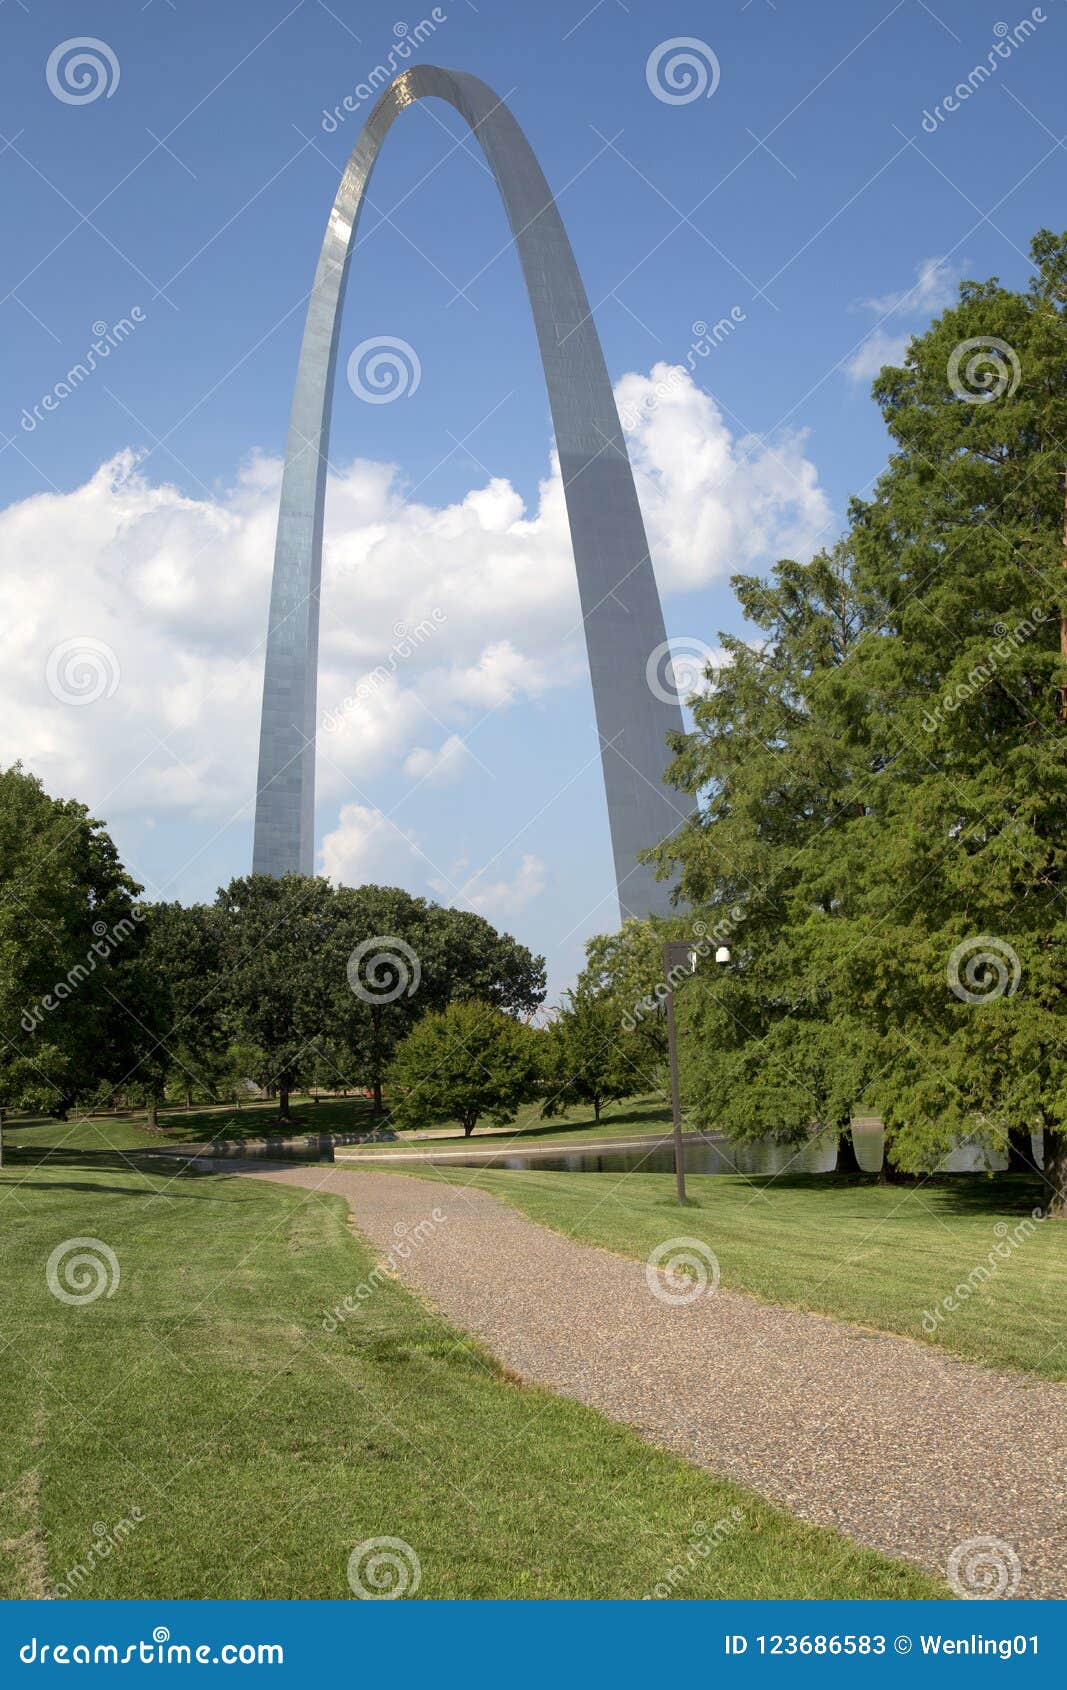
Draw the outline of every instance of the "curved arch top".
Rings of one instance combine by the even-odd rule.
[[[505,105],[477,77],[423,65],[398,75],[374,107],[347,163],[328,223],[311,293],[293,398],[282,487],[267,639],[253,857],[254,871],[313,873],[315,740],[320,575],[329,429],[342,304],[359,214],[380,146],[396,115],[418,98],[437,97],[455,106],[480,142],[501,194],[523,271],[543,364],[564,486],[590,667],[621,913],[640,916],[668,910],[670,891],[636,855],[669,835],[687,814],[663,783],[669,733],[683,727],[679,704],[648,685],[645,665],[667,638],[646,536],[610,381],[585,291],[554,199],[523,132]]]

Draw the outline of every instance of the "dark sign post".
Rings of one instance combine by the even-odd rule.
[[[667,941],[664,945],[665,1007],[667,1027],[672,1117],[677,1195],[680,1205],[686,1202],[684,1145],[682,1135],[680,1093],[676,1025],[674,1009],[674,978],[680,969],[692,973],[696,962],[696,955],[691,944],[685,941]]]

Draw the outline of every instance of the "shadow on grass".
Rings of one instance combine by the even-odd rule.
[[[1044,1208],[1049,1190],[1040,1174],[989,1173],[946,1173],[931,1175],[897,1176],[883,1186],[875,1174],[839,1174],[834,1172],[817,1174],[690,1175],[690,1180],[744,1179],[750,1186],[770,1192],[823,1193],[828,1204],[860,1191],[882,1191],[887,1200],[906,1201],[909,1197],[924,1198],[944,1211],[955,1215],[996,1216],[1011,1212],[1029,1215],[1036,1207]]]

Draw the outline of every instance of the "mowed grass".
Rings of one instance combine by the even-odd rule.
[[[925,1574],[799,1522],[571,1402],[509,1381],[478,1346],[462,1338],[396,1283],[386,1280],[363,1302],[354,1297],[374,1262],[349,1228],[342,1199],[240,1177],[148,1174],[116,1166],[25,1164],[0,1174],[4,1300],[0,1329],[0,1597],[45,1596],[88,1562],[92,1546],[110,1537],[117,1545],[71,1592],[91,1598],[345,1598],[349,1556],[367,1538],[401,1538],[420,1558],[422,1598],[641,1597],[681,1567],[672,1589],[678,1597],[930,1597],[947,1592]],[[112,1292],[80,1307],[56,1299],[46,1284],[46,1264],[55,1247],[73,1238],[102,1240],[115,1254],[121,1275]],[[323,1321],[348,1295],[359,1311],[327,1331]],[[731,1522],[737,1508],[742,1521],[704,1554],[717,1522]]]
[[[1041,1183],[1016,1176],[957,1176],[915,1185],[885,1185],[826,1176],[688,1176],[689,1205],[680,1209],[674,1198],[674,1175],[631,1173],[621,1175],[441,1169],[434,1176],[478,1186],[516,1205],[532,1219],[583,1241],[641,1259],[663,1241],[683,1234],[706,1241],[719,1260],[722,1284],[771,1300],[934,1343],[982,1365],[1026,1370],[1053,1380],[1067,1379],[1067,1221],[1029,1219],[1046,1197]]]
[[[82,1116],[73,1110],[67,1122],[41,1117],[10,1120],[4,1129],[5,1146],[41,1151],[51,1148],[72,1149],[130,1150],[219,1139],[238,1139],[311,1133],[336,1134],[368,1132],[386,1123],[374,1116],[372,1102],[361,1097],[323,1097],[316,1103],[306,1096],[292,1099],[289,1127],[279,1127],[277,1103],[255,1100],[240,1108],[166,1109],[160,1112],[158,1130],[148,1129],[145,1114]],[[575,1109],[565,1117],[542,1119],[540,1102],[523,1105],[509,1129],[493,1129],[487,1121],[474,1132],[472,1140],[504,1143],[515,1137],[534,1142],[614,1138],[670,1131],[670,1108],[660,1096],[624,1100],[604,1108],[601,1123],[596,1123],[592,1109]],[[400,1143],[429,1144],[454,1141],[444,1125],[437,1133],[427,1130],[426,1136],[398,1135]]]

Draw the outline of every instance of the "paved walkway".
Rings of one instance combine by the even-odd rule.
[[[901,1338],[760,1302],[746,1294],[723,1290],[675,1307],[651,1293],[644,1264],[559,1237],[486,1193],[393,1174],[294,1166],[258,1176],[345,1196],[358,1229],[386,1254],[435,1209],[448,1220],[422,1229],[398,1270],[453,1323],[477,1336],[518,1375],[576,1398],[706,1468],[783,1504],[799,1516],[944,1575],[953,1549],[973,1538],[999,1539],[992,1561],[1010,1578],[1016,1554],[1021,1565],[1020,1597],[1067,1596],[1067,1389],[1021,1375],[990,1372]],[[673,1222],[664,1214],[665,1241]]]

